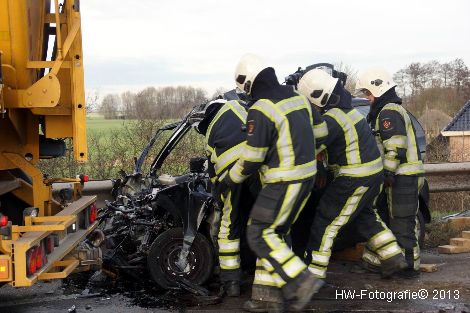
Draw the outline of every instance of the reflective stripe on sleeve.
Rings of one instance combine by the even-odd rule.
[[[253,147],[249,145],[245,145],[244,149],[242,153],[242,158],[251,162],[261,162],[264,160],[268,150],[268,147]]]
[[[239,159],[242,154],[245,143],[243,142],[227,150],[218,157],[215,161],[215,170],[217,175],[218,175],[223,171],[230,165],[238,159]]]
[[[393,136],[389,139],[383,141],[383,146],[384,144],[385,149],[389,150],[396,148],[406,148],[407,146],[406,136],[398,135],[394,135],[396,136]]]
[[[396,173],[398,175],[412,175],[423,174],[424,172],[424,167],[423,162],[419,161],[415,163],[407,163],[399,165],[397,170]]]
[[[328,136],[328,130],[326,122],[323,121],[322,123],[314,125],[314,135],[315,139],[323,138],[324,137]]]
[[[275,168],[264,170],[263,168],[262,171],[263,181],[266,183],[271,183],[285,181],[289,181],[300,180],[312,177],[316,174],[317,168],[317,160],[310,161],[311,162],[296,166],[292,168]]]

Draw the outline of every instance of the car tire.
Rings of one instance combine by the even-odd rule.
[[[179,276],[184,278],[197,285],[205,283],[212,273],[214,265],[214,251],[210,242],[206,237],[199,233],[196,236],[192,245],[188,256],[190,268],[189,271],[185,273],[176,266],[176,262],[183,245],[183,228],[174,228],[166,231],[159,235],[151,245],[147,259],[147,264],[151,277],[157,285],[165,289],[173,288],[178,286],[175,278]]]

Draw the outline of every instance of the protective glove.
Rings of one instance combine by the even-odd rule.
[[[386,187],[390,187],[394,184],[395,180],[394,176],[396,175],[392,172],[386,170],[384,174],[384,186]]]

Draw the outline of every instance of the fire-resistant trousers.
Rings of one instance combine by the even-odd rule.
[[[310,195],[314,181],[310,180],[296,183],[275,183],[265,185],[258,196],[250,214],[250,218],[247,230],[247,239],[250,247],[258,257],[253,288],[271,288],[278,289],[287,286],[295,288],[297,278],[301,272],[305,271],[307,266],[299,257],[294,254],[286,241],[291,226],[302,210]]]
[[[368,240],[368,244],[381,260],[386,260],[402,252],[393,234],[382,221],[373,207],[377,197],[381,193],[383,177],[382,172],[371,176],[355,178],[355,177],[342,176],[336,177],[327,188],[319,203],[310,232],[310,237],[306,253],[306,259],[309,263],[309,270],[315,275],[321,278],[325,277],[331,254],[331,250],[338,232],[346,225],[350,223],[360,234]]]
[[[248,213],[260,188],[259,179],[255,175],[247,179],[244,183],[236,185],[224,196],[222,196],[223,203],[218,238],[220,273],[220,278],[222,282],[240,280],[241,273],[240,240],[242,233],[245,229]]]
[[[419,270],[420,260],[420,252],[418,240],[416,216],[419,206],[419,194],[424,182],[424,178],[419,176],[414,176],[396,175],[394,184],[392,186],[385,188],[385,193],[387,200],[388,210],[389,216],[388,221],[388,225],[390,229],[396,237],[399,245],[402,249],[409,269]],[[367,245],[363,256],[363,260],[375,266],[380,266],[380,261],[372,250]]]

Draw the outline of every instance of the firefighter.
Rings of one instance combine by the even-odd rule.
[[[351,106],[352,97],[339,79],[331,76],[326,72],[320,69],[314,69],[303,75],[298,86],[299,92],[307,97],[316,106],[323,109],[323,117],[328,129],[328,135],[324,143],[328,168],[334,172],[334,179],[327,187],[318,205],[310,232],[310,237],[306,251],[306,258],[309,263],[309,270],[319,278],[325,278],[333,244],[338,233],[346,224],[353,223],[355,229],[368,240],[368,244],[379,257],[382,263],[382,275],[386,277],[405,267],[404,257],[393,233],[387,228],[373,208],[374,202],[382,189],[383,177],[383,169],[381,157],[370,129],[363,115]]]
[[[371,68],[361,74],[356,84],[356,91],[364,94],[371,103],[371,107],[368,120],[376,136],[376,140],[382,155],[385,172],[385,190],[387,198],[389,218],[389,226],[395,235],[399,244],[404,251],[407,264],[407,268],[399,273],[408,278],[419,276],[420,253],[416,231],[416,217],[419,199],[419,192],[424,182],[424,169],[421,155],[417,143],[416,132],[407,110],[401,106],[402,100],[396,93],[395,89],[396,85],[391,76],[387,71],[381,68]],[[367,262],[373,267],[380,265],[374,254],[367,250],[363,260]]]
[[[217,190],[216,186],[221,176],[226,173],[240,156],[246,139],[246,134],[242,129],[246,122],[247,110],[236,100],[229,101],[218,99],[208,103],[204,111],[204,117],[197,127],[198,132],[204,135],[206,139],[206,150],[208,157],[208,172],[213,186],[212,190]],[[222,199],[219,194],[213,196],[222,203],[221,218],[218,234],[218,250],[222,294],[232,297],[240,296],[241,261],[240,256],[240,239],[243,228],[244,213],[242,206],[252,204],[251,193],[256,193],[259,183],[254,175],[253,179],[247,180],[243,185],[238,185],[232,189]]]
[[[273,68],[265,66],[260,58],[250,53],[241,58],[236,68],[235,79],[238,88],[251,97],[246,124],[247,140],[242,155],[222,181],[226,188],[236,186],[252,175],[260,174],[263,187],[259,194],[251,211],[247,229],[248,244],[258,257],[251,299],[244,304],[244,309],[253,312],[274,312],[283,310],[284,305],[289,305],[289,310],[299,311],[308,303],[313,295],[322,286],[322,281],[315,278],[308,270],[304,262],[292,252],[285,239],[292,224],[300,213],[309,197],[314,181],[316,170],[315,145],[312,121],[312,109],[306,98],[295,93],[292,87],[280,85]]]

